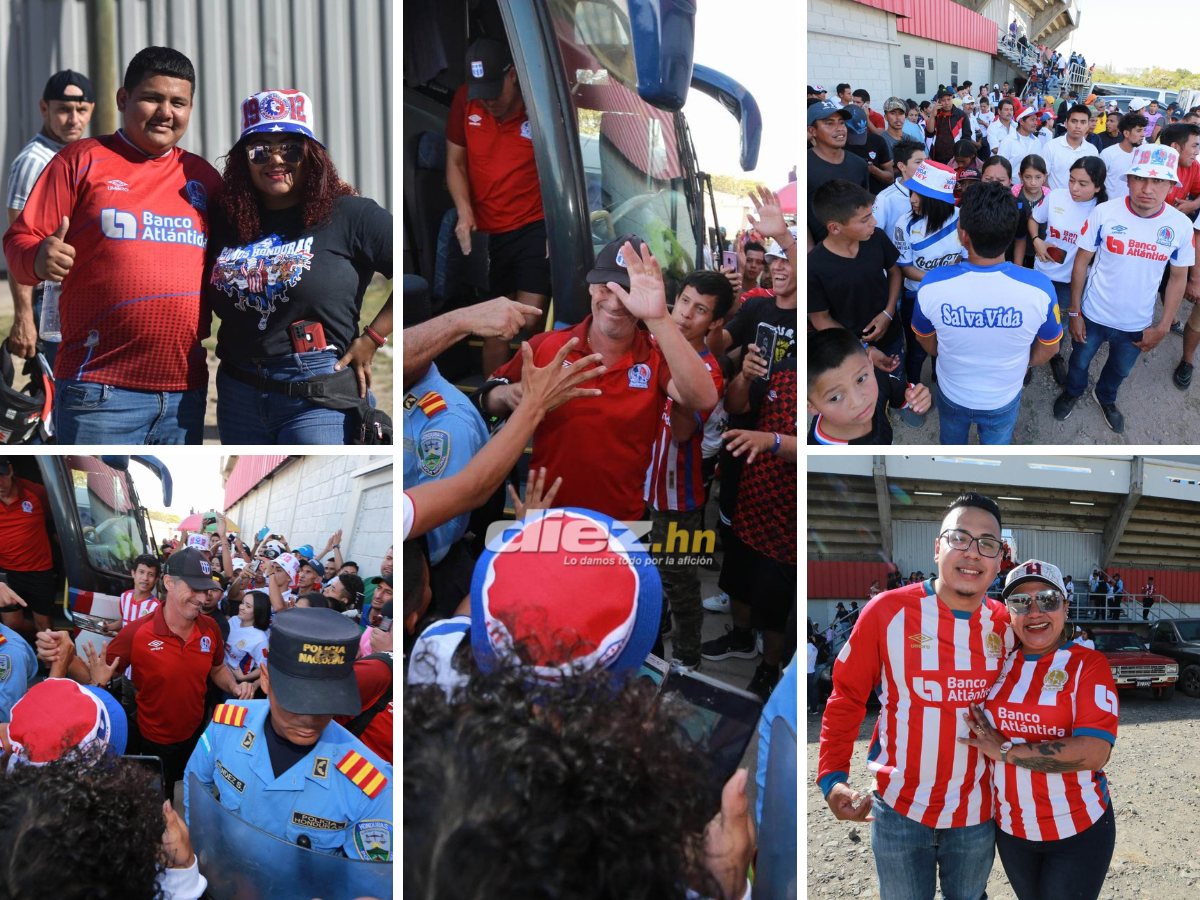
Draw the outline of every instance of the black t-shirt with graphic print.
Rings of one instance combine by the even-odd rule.
[[[283,210],[261,210],[263,238],[244,246],[218,212],[210,223],[204,295],[221,322],[216,349],[217,358],[235,361],[283,356],[294,352],[289,326],[297,321],[314,320],[322,324],[327,344],[343,353],[357,336],[362,299],[376,271],[391,279],[393,260],[393,216],[371,199],[347,195],[335,200],[330,222],[313,229],[304,229],[299,206]]]

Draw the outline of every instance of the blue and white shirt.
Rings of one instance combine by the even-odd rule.
[[[31,139],[14,159],[10,168],[6,194],[6,208],[23,210],[30,193],[42,171],[56,153],[66,145],[59,143],[39,132]]]
[[[893,240],[900,254],[898,262],[900,266],[913,266],[927,273],[936,268],[953,265],[966,258],[966,253],[958,239],[957,232],[959,217],[957,209],[936,233],[927,234],[928,222],[927,218],[914,219],[911,209],[900,217],[892,231]],[[904,286],[906,290],[916,291],[922,282],[905,277]]]
[[[917,294],[912,321],[913,331],[922,336],[937,334],[938,348],[936,367],[939,388],[952,403],[976,410],[1003,409],[1020,394],[1033,340],[1052,345],[1061,339],[1062,330],[1053,283],[1044,275],[1007,262],[985,267],[963,262],[956,266],[944,267],[926,276]]]
[[[911,212],[911,191],[898,180],[892,184],[888,186],[876,196],[872,209],[877,225],[897,247],[895,226],[903,215]]]

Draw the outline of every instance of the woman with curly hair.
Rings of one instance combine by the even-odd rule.
[[[225,158],[222,189],[211,217],[205,292],[210,304],[221,320],[215,351],[221,363],[217,378],[218,426],[222,443],[263,444],[350,444],[359,430],[360,411],[351,408],[356,397],[369,398],[372,359],[392,330],[392,297],[361,335],[358,328],[363,296],[376,272],[392,277],[392,215],[342,181],[326,149],[312,131],[313,112],[311,100],[299,90],[256,93],[242,103],[242,135]],[[329,400],[331,393],[342,396],[335,409]]]

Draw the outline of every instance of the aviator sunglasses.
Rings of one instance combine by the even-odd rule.
[[[1032,595],[1025,593],[1013,593],[1005,601],[1006,605],[1011,612],[1017,615],[1025,615],[1030,611],[1032,604],[1036,603],[1039,610],[1047,614],[1055,612],[1059,609],[1064,600],[1062,593],[1056,590],[1044,590]]]
[[[249,161],[255,165],[266,165],[274,154],[278,152],[283,162],[289,164],[296,164],[300,162],[303,156],[303,144],[298,142],[291,142],[277,145],[265,143],[250,144],[246,149]]]

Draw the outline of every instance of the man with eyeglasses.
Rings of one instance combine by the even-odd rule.
[[[882,900],[933,898],[938,875],[945,900],[976,900],[984,893],[994,856],[993,794],[986,761],[977,749],[960,745],[956,739],[969,733],[962,715],[986,698],[1014,642],[1005,605],[985,595],[998,572],[1003,544],[999,506],[992,498],[967,492],[949,504],[933,551],[939,574],[932,579],[882,593],[865,608],[833,667],[833,690],[826,707],[822,726],[817,780],[836,819],[873,822],[871,836]],[[850,787],[848,769],[868,698],[877,686],[882,707],[868,755],[868,769],[876,776],[872,794],[866,798]]]
[[[178,50],[151,46],[134,55],[116,97],[123,125],[116,133],[69,143],[49,161],[30,193],[23,210],[3,238],[11,278],[24,285],[36,285],[45,280],[63,283],[60,309],[62,338],[55,360],[56,391],[54,413],[58,441],[63,444],[201,443],[208,383],[207,357],[201,341],[209,336],[211,316],[201,299],[209,205],[222,179],[207,161],[178,147],[192,115],[196,75],[191,61]]]

